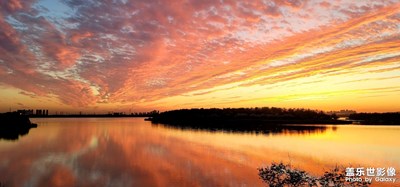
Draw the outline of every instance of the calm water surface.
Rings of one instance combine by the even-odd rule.
[[[265,186],[259,178],[257,168],[268,165],[272,162],[284,162],[318,176],[337,165],[348,167],[395,167],[398,180],[395,184],[391,183],[372,183],[376,186],[400,186],[400,126],[329,126],[315,130],[297,131],[286,130],[271,134],[227,132],[172,128],[159,125],[154,125],[139,118],[86,118],[66,119],[32,119],[32,121],[39,124],[38,128],[30,130],[29,134],[21,137],[16,141],[0,140],[0,182],[8,186]]]

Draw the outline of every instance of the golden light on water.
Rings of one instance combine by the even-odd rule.
[[[35,119],[35,122],[42,124],[39,129],[32,129],[29,135],[21,137],[17,142],[0,142],[2,170],[10,171],[1,176],[17,186],[28,184],[54,185],[62,179],[62,184],[80,184],[88,186],[93,186],[118,181],[127,184],[161,186],[173,184],[180,185],[200,186],[237,185],[245,184],[253,186],[260,186],[264,185],[257,175],[257,168],[269,165],[273,162],[291,163],[292,167],[304,170],[316,177],[337,166],[344,167],[389,167],[400,168],[400,152],[397,137],[400,130],[397,126],[359,126],[355,125],[331,126],[324,126],[320,129],[301,131],[287,130],[270,134],[254,133],[239,133],[216,131],[192,130],[188,129],[184,130],[158,125],[154,126],[142,119],[120,118],[83,118],[81,119]],[[375,186],[398,186],[399,183],[374,183]]]

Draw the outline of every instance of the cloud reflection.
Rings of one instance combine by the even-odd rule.
[[[355,165],[370,166],[389,166],[398,167],[398,156],[400,152],[392,147],[398,146],[396,135],[399,129],[395,127],[374,127],[340,126],[336,129],[329,128],[325,131],[300,134],[286,133],[271,136],[263,134],[214,132],[166,128],[162,126],[153,126],[142,119],[91,119],[43,119],[35,123],[42,124],[39,129],[33,129],[29,136],[22,137],[18,142],[6,142],[0,141],[0,180],[8,186],[162,186],[239,186],[243,185],[258,186],[263,186],[262,182],[258,177],[256,168],[275,161],[289,162],[315,175],[320,175],[327,169],[339,164],[346,166],[350,163]],[[370,133],[374,133],[377,139],[369,139],[364,136]],[[372,149],[365,149],[366,145]]]

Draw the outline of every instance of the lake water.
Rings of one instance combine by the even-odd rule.
[[[257,168],[266,166],[273,162],[291,163],[292,167],[302,169],[316,176],[322,175],[324,171],[330,170],[337,165],[345,167],[381,167],[385,168],[395,167],[398,180],[394,183],[384,182],[378,183],[373,181],[373,186],[400,186],[400,126],[367,126],[351,125],[319,127],[303,130],[279,130],[272,133],[254,133],[228,132],[172,128],[160,125],[153,125],[142,118],[54,118],[30,119],[39,125],[37,129],[31,129],[29,133],[15,141],[0,139],[0,182],[6,186],[145,186],[266,186],[258,177]]]

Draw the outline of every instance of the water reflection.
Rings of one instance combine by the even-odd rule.
[[[36,126],[30,127],[24,127],[26,126],[19,127],[16,125],[9,127],[11,126],[1,127],[0,125],[0,140],[15,141],[19,139],[19,138],[28,134],[31,128],[36,128]]]
[[[166,124],[152,123],[153,126],[162,126],[166,128],[178,129],[182,130],[201,131],[220,132],[233,133],[241,133],[264,134],[268,135],[281,134],[304,134],[323,133],[329,128],[336,130],[336,126],[332,127],[324,125],[296,125],[292,124],[286,125],[275,125],[267,124],[269,125],[252,126],[252,129],[245,126],[233,126],[225,125],[230,127],[226,128],[221,127],[221,128],[210,127],[191,125],[193,126],[181,125],[170,125]]]
[[[291,162],[293,166],[301,168],[313,174],[319,175],[326,170],[333,167],[337,164],[344,165],[383,167],[391,166],[400,169],[400,144],[398,140],[399,128],[395,127],[373,127],[339,126],[334,131],[333,126],[328,126],[325,130],[291,134],[279,133],[269,137],[263,134],[245,133],[227,133],[222,131],[184,130],[162,126],[154,126],[142,119],[93,119],[35,119],[35,123],[41,124],[40,128],[21,138],[17,142],[0,141],[0,181],[7,186],[187,186],[264,186],[258,175],[257,168],[275,161]]]

